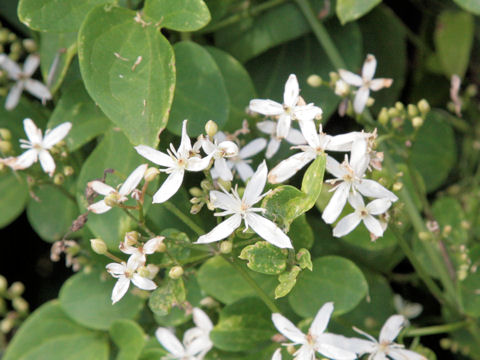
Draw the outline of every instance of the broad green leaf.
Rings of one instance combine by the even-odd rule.
[[[175,62],[172,47],[154,24],[145,25],[140,21],[135,21],[136,12],[122,8],[98,6],[89,13],[80,30],[78,48],[81,72],[87,91],[102,110],[116,125],[122,129],[133,144],[157,145],[160,132],[164,129],[168,120],[168,113],[172,102],[175,85]]]
[[[44,32],[41,35],[40,50],[41,64],[40,62],[42,75],[49,88],[51,93],[55,93],[57,91],[66,75],[71,62],[77,51],[77,32],[62,33]]]
[[[288,295],[295,285],[297,280],[298,275],[301,271],[301,268],[298,266],[293,266],[292,268],[278,276],[278,279],[280,283],[275,289],[275,299]]]
[[[370,11],[383,0],[337,0],[336,5],[336,13],[340,21],[343,25],[348,22],[356,20],[363,16]]]
[[[211,19],[209,10],[203,0],[178,0],[174,1],[168,0],[146,0],[143,12],[149,17],[158,22],[158,26],[177,31],[195,31],[200,29],[206,25]]]
[[[287,261],[287,251],[274,246],[265,241],[259,241],[252,245],[249,245],[243,248],[239,256],[240,259],[247,260],[247,265],[251,270],[268,275],[274,275],[282,273],[286,269]]]
[[[445,75],[449,78],[453,75],[457,75],[462,78],[467,70],[470,59],[470,54],[474,37],[474,19],[472,15],[466,12],[445,10],[438,16],[436,27],[434,34],[434,40],[437,53]]]
[[[5,169],[4,172],[0,172],[0,192],[2,195],[0,198],[0,229],[6,226],[21,214],[29,197],[27,184],[25,179],[18,174],[16,174],[9,169]]]
[[[311,165],[307,169],[304,175],[302,182],[301,188],[302,192],[307,195],[306,201],[304,204],[304,212],[310,210],[315,204],[322,191],[324,172],[325,174],[326,158],[325,154],[317,157]]]
[[[227,123],[223,126],[222,130],[228,131],[232,132],[242,127],[242,122],[245,117],[246,111],[245,111],[249,104],[250,100],[255,98],[256,94],[254,86],[249,74],[240,62],[227,53],[214,47],[206,47],[206,49],[214,59],[222,74],[226,88],[230,101],[230,111]]]
[[[72,123],[72,128],[65,140],[69,150],[74,151],[101,134],[105,133],[111,125],[109,120],[95,104],[89,96],[80,80],[71,84],[62,94],[48,123],[48,127],[52,128],[64,122],[68,121]]]
[[[60,291],[59,297],[60,303],[64,312],[78,323],[93,329],[108,330],[114,321],[120,319],[132,319],[137,315],[143,306],[143,301],[129,292],[118,302],[112,306],[111,296],[116,280],[110,276],[97,270],[91,270],[90,273],[81,272],[74,275],[65,282]]]
[[[246,66],[253,80],[260,97],[282,102],[285,83],[292,72],[297,75],[301,91],[301,95],[307,103],[313,102],[322,108],[324,120],[328,118],[336,109],[340,99],[334,92],[325,86],[314,88],[307,84],[307,78],[314,73],[325,79],[329,79],[329,72],[338,70],[331,63],[316,38],[312,35],[308,35],[277,47],[248,62]],[[325,21],[325,26],[346,63],[347,69],[359,69],[364,59],[362,48],[362,34],[357,23],[351,23],[341,27],[337,21]]]
[[[135,321],[129,320],[117,320],[111,324],[109,332],[112,339],[120,350],[116,356],[116,360],[137,360],[142,352],[146,337],[142,329]]]
[[[298,277],[296,285],[288,297],[290,305],[297,314],[304,317],[311,317],[315,316],[319,308],[326,302],[333,301],[335,305],[335,311],[338,315],[343,314],[355,308],[367,294],[368,286],[366,279],[358,267],[351,261],[341,257],[335,256],[327,256],[318,258],[313,261],[313,271],[303,271]]]
[[[34,30],[40,31],[63,32],[73,32],[78,30],[88,12],[97,5],[110,3],[114,0],[81,0],[69,1],[47,0],[20,0],[18,8],[18,16],[23,23]]]
[[[190,254],[190,248],[191,242],[189,238],[186,234],[175,229],[166,229],[161,232],[161,235],[165,237],[164,243],[166,244],[168,253],[174,258],[179,261],[184,260],[188,258]]]
[[[223,258],[219,255],[208,260],[201,266],[197,276],[198,282],[203,291],[222,302],[228,304],[232,303],[242,298],[256,296],[255,292],[241,274]],[[272,295],[277,282],[275,277],[261,274],[250,271],[245,265],[240,264],[265,292]]]
[[[149,301],[149,307],[151,311],[155,314],[160,316],[164,316],[169,314],[173,306],[179,305],[183,303],[186,298],[186,294],[184,284],[182,278],[175,280],[168,278],[166,278],[163,284],[156,289],[150,296]]]
[[[312,246],[314,241],[314,235],[312,229],[310,225],[307,221],[305,213],[294,220],[291,224],[288,232],[288,236],[289,236],[295,249],[308,248],[309,250]]]
[[[93,180],[102,178],[106,169],[114,169],[125,177],[121,179],[114,174],[107,174],[106,183],[114,187],[125,180],[125,179],[137,166],[141,164],[142,158],[136,152],[131,144],[122,132],[112,129],[107,133],[102,141],[89,156],[85,162],[80,172],[77,184],[77,200],[79,204],[81,212],[85,211],[88,204],[85,196],[85,192],[88,182]],[[103,239],[111,250],[118,250],[118,244],[123,239],[125,232],[132,230],[134,223],[130,217],[120,208],[113,208],[107,212],[102,214],[89,213],[87,225],[95,236]],[[93,201],[100,201],[104,197],[100,195]],[[144,204],[149,204],[148,199]]]
[[[427,192],[431,192],[443,184],[450,172],[456,160],[456,148],[454,134],[452,128],[447,122],[444,115],[439,111],[433,111],[428,114],[424,124],[419,130],[411,149],[411,160],[413,164],[423,177]]]
[[[478,0],[453,0],[456,4],[465,10],[470,12],[476,15],[480,15],[480,1]]]
[[[221,72],[215,61],[208,51],[201,46],[193,42],[185,41],[177,43],[174,47],[175,55],[175,64],[177,72],[177,82],[168,125],[168,130],[178,135],[181,135],[182,123],[184,119],[188,119],[188,134],[193,137],[198,135],[204,132],[205,123],[210,119],[214,120],[221,129],[228,119],[230,105],[228,95]]]
[[[211,332],[210,337],[216,347],[223,350],[232,351],[243,351],[252,349],[269,342],[271,338],[276,332],[271,320],[271,312],[262,301],[256,298],[245,298],[226,306],[220,313],[220,318],[217,324]]]
[[[306,203],[307,195],[291,185],[280,185],[268,194],[264,199],[262,203],[262,208],[266,209],[266,214],[271,217],[282,227],[288,229],[288,228],[293,220],[305,212],[304,204]]]
[[[467,220],[463,209],[460,203],[455,198],[449,197],[440,197],[433,204],[432,209],[435,219],[439,224],[440,228],[440,233],[444,231],[446,226],[452,227],[450,232],[446,237],[449,244],[458,246],[463,244],[467,244],[469,235],[467,230],[462,225],[462,221]]]
[[[17,360],[29,352],[41,346],[47,342],[60,337],[88,334],[91,332],[75,322],[65,314],[57,300],[53,300],[43,305],[27,318],[13,338],[10,342],[8,347],[2,358],[4,360]]]
[[[63,236],[67,233],[73,222],[77,218],[78,214],[77,204],[74,198],[70,198],[61,189],[51,185],[45,185],[34,188],[33,192],[37,198],[31,198],[27,206],[27,217],[32,227],[43,240],[50,242],[61,240]]]
[[[466,279],[459,283],[461,299],[463,307],[465,313],[473,317],[480,317],[480,298],[478,294],[478,290],[480,287],[480,275],[477,271],[469,274]]]

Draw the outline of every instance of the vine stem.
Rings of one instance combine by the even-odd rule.
[[[167,201],[163,203],[164,207],[183,222],[194,232],[198,235],[202,235],[206,232],[203,229],[194,222],[170,201]]]
[[[414,329],[408,330],[402,335],[405,337],[413,337],[430,335],[434,335],[444,333],[452,332],[469,326],[471,321],[465,320],[466,321],[461,321],[453,323],[442,325],[433,326]]]
[[[280,311],[276,305],[273,301],[255,281],[248,273],[239,263],[237,259],[233,259],[226,256],[222,255],[224,259],[228,261],[244,279],[248,282],[251,287],[257,294],[262,300],[269,309],[274,313],[280,313]]]
[[[127,208],[122,207],[122,208],[127,215],[137,223],[139,227],[143,229],[149,236],[154,237],[155,235],[155,233],[151,231],[148,227],[146,227],[144,223],[143,223],[126,209]]]

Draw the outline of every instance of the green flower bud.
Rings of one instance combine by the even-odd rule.
[[[21,54],[23,49],[20,41],[16,41],[12,43],[10,47],[10,52],[13,53],[17,54]]]
[[[423,99],[419,101],[417,105],[420,112],[424,115],[430,111],[430,106],[426,99]]]
[[[149,167],[146,171],[144,177],[144,178],[146,182],[150,182],[156,179],[160,172],[159,169],[158,169],[154,167]]]
[[[28,305],[27,301],[20,297],[16,297],[18,298],[13,299],[12,304],[13,307],[17,312],[22,313],[27,313],[29,308],[29,303]]]
[[[387,108],[383,107],[380,112],[378,118],[379,123],[385,126],[388,122],[389,119],[388,112]]]
[[[24,39],[23,41],[23,45],[25,49],[28,53],[35,53],[38,49],[38,47],[35,41],[31,39]]]
[[[126,233],[124,239],[127,244],[127,245],[132,246],[136,244],[137,244],[140,234],[136,231],[131,231]]]
[[[4,153],[4,154],[8,153],[12,151],[12,144],[8,141],[6,141],[0,140],[0,152]]]
[[[1,28],[3,29],[0,29],[0,43],[3,44],[7,42],[8,41],[9,31],[9,30],[5,28]]]
[[[225,181],[220,178],[218,179],[217,180],[218,184],[219,184],[227,191],[229,191],[231,188],[231,182],[229,181]]]
[[[228,240],[227,240],[220,242],[220,252],[223,254],[228,254],[232,252],[233,246],[232,241]]]
[[[413,118],[414,117],[418,115],[418,107],[413,104],[409,104],[407,107],[407,111],[409,116]]]
[[[475,84],[471,84],[466,87],[465,92],[466,96],[471,97],[472,97],[476,96],[478,92],[478,88]]]
[[[204,194],[202,190],[199,188],[197,187],[193,187],[189,189],[190,194],[195,197],[202,197]]]
[[[397,109],[392,107],[388,109],[388,115],[391,119],[392,118],[399,116],[399,113]]]
[[[63,172],[65,176],[72,176],[74,174],[74,170],[73,167],[69,166],[65,166],[63,169]]]
[[[320,87],[322,84],[322,79],[319,75],[313,74],[307,78],[307,84],[312,87]]]
[[[398,100],[395,104],[395,108],[400,112],[404,111],[404,104],[399,101]]]
[[[169,277],[172,279],[177,279],[181,277],[183,275],[184,271],[182,267],[180,266],[175,266],[171,268],[169,272]]]
[[[418,128],[422,126],[424,121],[422,117],[417,116],[412,119],[412,124],[414,128]]]
[[[102,239],[96,238],[94,239],[90,239],[91,247],[94,252],[100,255],[103,255],[107,253],[108,251],[107,245],[106,244]]]
[[[206,124],[205,127],[205,131],[207,135],[211,138],[218,132],[218,126],[213,120],[209,120]]]
[[[2,128],[0,130],[0,138],[3,140],[7,141],[11,140],[11,133],[8,129]]]
[[[53,179],[54,184],[58,185],[62,185],[64,183],[65,179],[64,175],[60,173],[59,173],[55,174],[55,175]]]
[[[17,282],[12,283],[12,284],[8,290],[9,295],[13,298],[14,298],[18,297],[22,295],[25,289],[25,287],[23,284],[23,283],[17,281]]]
[[[156,252],[163,253],[167,250],[167,247],[165,243],[163,242],[161,242],[157,247]]]
[[[8,286],[8,283],[6,279],[3,275],[0,275],[0,293],[1,293],[5,292]]]

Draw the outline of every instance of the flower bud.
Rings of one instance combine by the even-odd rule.
[[[207,296],[200,301],[200,305],[207,308],[213,308],[219,306],[219,304],[216,300],[209,296]]]
[[[17,38],[16,34],[12,32],[9,32],[8,37],[8,41],[10,42],[14,42]]]
[[[104,200],[105,204],[111,207],[113,207],[117,206],[118,202],[118,194],[115,192],[113,192],[105,196]]]
[[[202,197],[204,193],[203,192],[200,188],[196,187],[193,187],[189,189],[190,194],[195,197]]]
[[[399,116],[399,113],[397,109],[392,107],[393,108],[389,108],[387,113],[390,118],[393,118]]]
[[[379,123],[385,126],[388,123],[389,117],[387,108],[383,107],[380,112],[378,118]]]
[[[404,111],[404,104],[399,101],[398,100],[395,104],[395,108],[400,112]]]
[[[409,104],[407,107],[407,112],[409,116],[413,118],[414,117],[418,115],[418,107],[413,104]]]
[[[11,152],[12,148],[12,144],[8,141],[6,141],[0,140],[0,152],[4,153],[8,153]]]
[[[292,345],[288,345],[287,348],[287,352],[292,355],[296,352],[296,350],[294,346]]]
[[[230,181],[226,181],[220,178],[217,179],[218,184],[222,186],[227,192],[231,189],[231,183]]]
[[[469,230],[471,227],[471,223],[469,221],[463,220],[461,222],[461,227],[466,230]]]
[[[223,254],[227,254],[231,253],[233,246],[232,241],[227,240],[220,242],[220,252]]]
[[[340,77],[338,73],[334,72],[330,72],[329,75],[330,81],[334,84],[338,81]]]
[[[7,141],[11,139],[11,133],[8,129],[2,128],[0,130],[0,138]]]
[[[29,303],[28,305],[27,301],[20,297],[16,297],[18,298],[13,299],[12,304],[13,308],[19,313],[27,313],[29,308]]]
[[[65,166],[63,169],[63,171],[64,175],[68,177],[68,176],[72,176],[74,174],[74,170],[73,167],[69,166]]]
[[[108,251],[107,245],[105,243],[102,239],[96,238],[94,239],[90,239],[91,247],[94,252],[100,255],[103,255],[107,253]]]
[[[60,173],[56,173],[53,179],[54,184],[57,185],[62,185],[64,183],[65,179],[64,175]]]
[[[8,283],[6,279],[3,275],[0,275],[0,293],[4,293],[2,292],[6,291],[7,287],[8,287]]]
[[[12,283],[12,284],[8,290],[9,295],[13,298],[15,298],[21,296],[25,289],[25,287],[23,284],[23,283],[17,281],[17,282]]]
[[[2,316],[3,318],[7,311],[8,310],[6,301],[2,298],[0,296],[0,314],[1,318]]]
[[[171,268],[169,272],[169,277],[174,280],[179,278],[183,275],[184,271],[182,267],[180,266],[175,266]]]
[[[125,243],[130,246],[137,244],[140,234],[136,231],[130,231],[125,234],[124,239]]]
[[[11,53],[20,54],[22,53],[22,46],[20,41],[16,41],[10,45],[10,51]]]
[[[366,106],[369,107],[373,106],[374,102],[375,104],[375,99],[373,97],[369,97],[367,100]]]
[[[452,227],[451,225],[448,225],[444,226],[444,227],[442,231],[442,236],[446,237],[449,236],[452,231]]]
[[[165,243],[164,242],[160,242],[162,243],[159,243],[157,247],[156,252],[162,253],[166,251],[167,249],[167,247]]]
[[[403,187],[403,183],[401,182],[395,182],[393,185],[393,191],[400,191]]]
[[[398,116],[393,118],[392,117],[391,122],[393,127],[398,129],[399,128],[404,124],[404,119],[401,117]]]
[[[31,39],[24,39],[23,41],[23,45],[25,49],[28,53],[35,53],[38,49],[38,47],[35,41]]]
[[[318,87],[322,85],[322,79],[319,75],[313,74],[307,78],[307,84],[312,87]]]
[[[206,124],[205,127],[205,131],[207,135],[211,138],[218,132],[218,126],[213,120],[209,120]]]
[[[156,179],[160,172],[159,169],[158,169],[154,167],[149,167],[146,171],[144,177],[144,178],[146,182],[150,182]]]
[[[465,92],[466,96],[471,97],[473,97],[477,95],[478,91],[478,89],[476,85],[475,84],[471,84],[466,87]]]
[[[9,30],[5,28],[1,28],[3,29],[0,29],[0,43],[3,44],[7,42],[8,41],[9,31]]]
[[[417,105],[420,112],[424,115],[430,111],[430,106],[426,99],[423,99],[419,101]]]
[[[423,232],[419,232],[418,235],[419,239],[425,241],[431,239],[431,234],[430,232],[422,231]]]
[[[6,334],[10,332],[14,325],[14,319],[10,317],[6,317],[5,319],[0,322],[0,331],[4,334]]]
[[[422,126],[424,121],[422,117],[417,116],[412,119],[412,124],[414,128],[418,128]]]
[[[196,204],[192,205],[191,210],[190,208],[190,213],[193,214],[198,214],[201,210],[203,207],[203,203],[198,203],[200,204]],[[212,209],[211,209],[212,211],[214,210]]]
[[[142,266],[137,269],[137,273],[142,277],[146,278],[150,278],[150,272],[147,267],[143,266]]]
[[[201,188],[205,191],[209,191],[214,189],[213,185],[212,184],[209,180],[205,179],[203,180],[202,180],[200,184]]]
[[[349,94],[350,90],[350,88],[348,84],[344,81],[341,79],[340,79],[336,82],[335,87],[335,91],[334,89],[335,94],[341,97],[345,97]]]

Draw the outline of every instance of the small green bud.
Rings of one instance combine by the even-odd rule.
[[[8,290],[9,295],[13,298],[14,298],[18,297],[22,295],[25,289],[25,287],[23,284],[23,283],[17,281],[17,282],[12,283],[12,284]]]
[[[12,329],[14,325],[14,319],[11,317],[6,317],[5,319],[0,322],[0,331],[4,334],[5,334],[9,333]]]
[[[423,232],[419,232],[418,235],[419,239],[425,241],[431,239],[431,234],[430,232],[422,231]]]
[[[6,279],[3,275],[0,275],[0,293],[1,293],[5,292],[8,286],[8,283]]]
[[[140,234],[136,231],[131,231],[126,233],[124,239],[127,244],[127,245],[132,246],[136,244],[137,244]]]
[[[225,181],[220,178],[218,179],[217,180],[218,184],[222,186],[226,191],[229,191],[231,188],[231,182],[229,181]]]
[[[35,53],[38,49],[38,47],[35,41],[31,39],[24,39],[23,41],[23,45],[25,49],[28,53]]]
[[[465,92],[466,96],[471,97],[472,97],[476,96],[478,92],[478,88],[475,84],[471,84],[466,87]]]
[[[179,278],[183,275],[184,271],[182,267],[180,266],[175,266],[171,268],[169,272],[169,277],[174,280]]]
[[[12,144],[8,141],[6,141],[0,140],[0,152],[4,153],[4,154],[8,153],[12,151]]]
[[[449,338],[442,338],[440,341],[440,346],[442,349],[449,350],[452,345],[452,340]]]
[[[413,104],[409,104],[407,107],[407,112],[409,116],[413,118],[414,117],[418,115],[418,110],[417,106]]]
[[[167,250],[167,247],[165,243],[163,242],[161,242],[157,247],[156,252],[163,253]]]
[[[334,84],[338,81],[340,77],[338,73],[334,72],[330,72],[329,75],[330,81]]]
[[[5,28],[1,28],[3,29],[0,29],[0,43],[3,44],[7,42],[8,41],[9,31],[9,30]]]
[[[424,115],[430,111],[430,106],[426,99],[423,99],[419,101],[417,105],[419,110],[420,111],[422,115]]]
[[[14,42],[17,38],[16,34],[15,34],[11,32],[8,35],[8,41],[10,42]]]
[[[378,118],[379,123],[385,126],[388,122],[389,119],[388,112],[387,108],[383,107],[380,112]]]
[[[201,210],[203,207],[203,203],[200,203],[192,205],[191,210],[190,208],[190,213],[193,214],[198,214]],[[211,209],[212,211],[215,209]]]
[[[401,117],[398,116],[391,119],[392,126],[395,128],[400,128],[404,123],[404,119]]]
[[[404,111],[404,104],[399,101],[398,100],[395,104],[395,108],[400,112]]]
[[[72,176],[74,173],[74,168],[71,166],[65,166],[63,169],[63,171],[64,175],[68,177],[68,176]]]
[[[397,109],[393,107],[388,109],[388,115],[390,118],[394,118],[399,116],[399,113]]]
[[[401,182],[395,182],[393,185],[393,191],[400,191],[403,187],[403,183]]]
[[[20,297],[16,297],[18,298],[13,299],[12,304],[13,307],[17,312],[22,313],[27,313],[29,308],[29,303],[28,305],[27,301]]]
[[[102,239],[96,238],[94,239],[90,239],[91,247],[94,252],[100,255],[103,255],[107,253],[108,251],[107,245],[106,244]]]
[[[6,301],[2,298],[0,296],[0,316],[3,317],[7,313],[7,309],[8,310]]]
[[[195,197],[202,197],[204,194],[202,190],[199,188],[197,187],[193,187],[189,189],[190,194]]]
[[[3,140],[7,141],[11,140],[11,133],[8,129],[2,128],[0,130],[0,138]]]
[[[373,106],[374,102],[375,104],[375,99],[373,97],[369,97],[367,100],[366,106],[369,107]]]
[[[422,117],[417,116],[412,119],[412,124],[414,128],[418,128],[422,126],[424,121]]]
[[[233,246],[232,241],[228,240],[227,240],[220,242],[220,252],[223,254],[228,254],[232,252]]]
[[[65,179],[64,175],[60,173],[59,173],[55,174],[55,175],[53,179],[54,184],[58,185],[62,185],[64,183]]]
[[[149,278],[151,274],[147,267],[143,266],[142,266],[137,269],[137,273],[142,277],[147,278]]]
[[[10,47],[10,52],[13,53],[17,54],[21,54],[23,49],[20,41],[16,41],[12,43]]]
[[[206,124],[205,127],[205,131],[207,135],[211,138],[218,132],[218,126],[213,120],[209,120]]]
[[[312,87],[318,87],[322,85],[322,79],[319,75],[313,74],[307,78],[307,84]]]
[[[159,169],[158,169],[154,167],[149,167],[146,171],[144,177],[145,181],[148,182],[155,180],[160,173]]]

